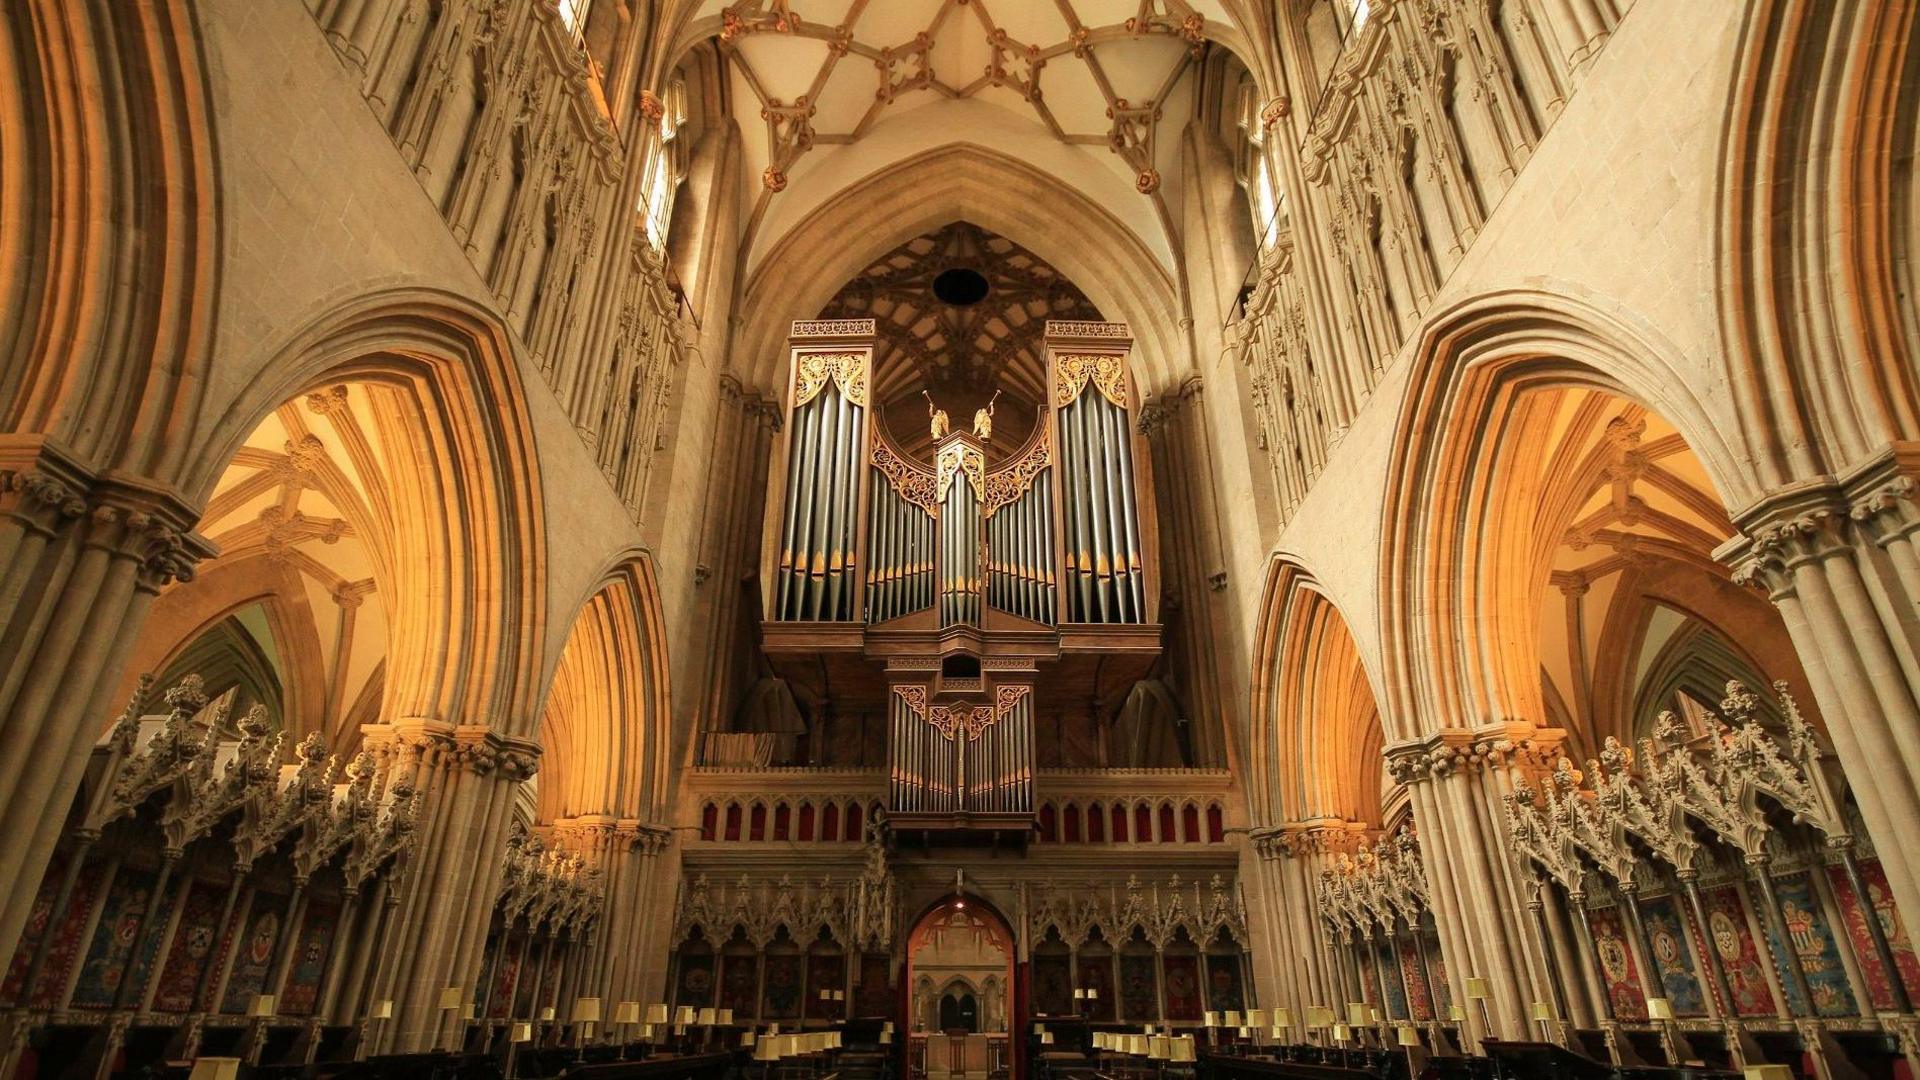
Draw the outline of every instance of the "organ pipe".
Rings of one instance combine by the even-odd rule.
[[[825,351],[803,348],[797,340],[806,324],[797,324],[790,402],[787,482],[772,610],[775,619],[798,621],[850,621],[860,617],[864,577],[859,572],[859,519],[867,470],[867,381],[870,347]],[[871,323],[857,325],[871,335]]]
[[[1066,503],[1060,516],[1064,529],[1062,562],[1070,579],[1066,617],[1067,622],[1136,623],[1146,622],[1144,567],[1141,556],[1139,495],[1132,455],[1129,395],[1123,352],[1069,352],[1052,351],[1055,426],[1060,464],[1059,488]]]
[[[1032,812],[1033,715],[1031,685],[996,685],[990,703],[967,700],[934,703],[925,685],[897,685],[892,690],[892,745],[891,812],[898,814],[1023,814]]]

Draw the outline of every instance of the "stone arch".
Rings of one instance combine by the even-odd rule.
[[[0,253],[0,430],[49,438],[86,469],[117,469],[167,485],[173,482],[194,441],[181,436],[204,404],[212,344],[220,246],[211,105],[192,6],[182,0],[135,4],[80,5],[57,0],[34,0],[0,32],[0,220],[8,225]]]
[[[1264,825],[1330,818],[1378,825],[1381,810],[1384,740],[1375,682],[1339,608],[1313,575],[1297,562],[1276,558],[1270,567],[1262,599],[1254,652],[1250,803],[1251,820]]]
[[[1149,396],[1177,382],[1191,368],[1187,334],[1178,324],[1185,307],[1174,279],[1132,231],[1080,192],[1028,164],[981,145],[949,144],[888,166],[844,188],[781,236],[747,278],[739,309],[748,313],[735,350],[750,366],[742,376],[756,386],[775,386],[790,321],[817,313],[845,282],[883,253],[956,220],[967,220],[1009,239],[1061,269],[1109,317],[1127,322],[1136,338],[1135,373]],[[1035,192],[1037,197],[1013,197],[1022,190]]]
[[[541,788],[540,821],[593,815],[625,820],[658,821],[668,803],[667,768],[676,734],[672,725],[665,636],[653,563],[649,554],[637,553],[625,558],[601,578],[591,597],[580,607],[559,656],[541,714],[540,729],[545,774]]]
[[[530,417],[506,330],[491,315],[463,298],[433,290],[401,288],[361,294],[313,318],[272,351],[224,409],[185,474],[183,485],[194,503],[203,503],[252,431],[284,403],[303,398],[309,411],[327,419],[357,392],[367,395],[362,417],[382,434],[381,454],[342,435],[344,454],[386,478],[367,494],[372,515],[387,521],[391,611],[383,718],[488,725],[498,734],[525,740],[534,721],[546,621],[546,533]]]
[[[1839,4],[1818,0],[1766,0],[1747,6],[1726,112],[1715,245],[1719,253],[1720,361],[1738,405],[1749,450],[1767,487],[1848,470],[1893,441],[1920,437],[1920,374],[1916,374],[1920,319],[1913,308],[1916,193],[1911,163],[1920,129],[1920,43],[1915,36],[1916,6],[1904,0],[1876,0]]]
[[[1581,299],[1531,291],[1514,291],[1473,298],[1436,315],[1418,344],[1390,458],[1403,481],[1387,488],[1380,579],[1383,701],[1394,741],[1512,719],[1538,722],[1546,715],[1533,640],[1538,590],[1545,587],[1541,533],[1521,520],[1542,507],[1514,491],[1517,448],[1528,441],[1552,446],[1554,417],[1522,400],[1538,390],[1594,390],[1663,416],[1699,463],[1720,509],[1749,489],[1749,475],[1659,341]],[[1568,514],[1567,493],[1528,473],[1540,499],[1562,499],[1550,512]]]

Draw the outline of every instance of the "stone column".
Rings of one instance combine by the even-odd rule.
[[[1828,477],[1777,492],[1734,517],[1741,534],[1715,553],[1735,569],[1735,580],[1764,587],[1781,613],[1845,771],[1854,778],[1873,778],[1853,789],[1899,908],[1910,914],[1920,910],[1920,860],[1904,841],[1920,832],[1920,555],[1913,540],[1920,521],[1915,499],[1920,449],[1899,445],[1840,479]]]
[[[500,886],[515,787],[534,772],[538,749],[533,744],[503,737],[480,725],[455,727],[424,721],[368,726],[367,743],[386,760],[388,781],[407,776],[422,799],[415,844],[408,858],[406,891],[396,912],[373,998],[390,998],[396,1003],[385,1050],[411,1052],[432,1048],[447,1022],[436,1006],[442,987],[459,986],[470,994],[480,974],[483,946]]]
[[[98,477],[48,442],[9,437],[0,440],[0,644],[0,744],[8,749],[0,765],[0,881],[35,883],[43,876],[93,747],[116,703],[110,699],[152,599],[168,582],[191,578],[194,564],[212,552],[207,542],[189,531],[198,514],[178,493],[119,475]],[[13,955],[36,892],[25,886],[0,899],[0,954]]]
[[[671,835],[665,826],[603,817],[580,817],[556,822],[552,834],[557,847],[585,855],[588,866],[601,870],[606,890],[592,954],[583,956],[580,983],[584,996],[600,995],[610,1012],[613,1003],[630,1000],[644,1003],[663,1000],[667,933],[673,920],[669,904],[662,904],[661,895],[671,897],[674,881],[662,870],[660,857]]]
[[[1473,732],[1454,730],[1387,749],[1388,768],[1395,779],[1409,787],[1434,919],[1449,977],[1458,988],[1470,977],[1487,978],[1492,997],[1488,1003],[1495,1037],[1529,1038],[1528,1007],[1531,1002],[1551,1000],[1551,962],[1527,924],[1528,897],[1509,854],[1501,800],[1522,773],[1542,773],[1559,751],[1560,732],[1521,724],[1499,724]]]

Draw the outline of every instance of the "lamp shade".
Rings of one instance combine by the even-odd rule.
[[[1268,1027],[1268,1010],[1262,1009],[1250,1009],[1245,1012],[1244,1025],[1250,1027]]]
[[[781,1025],[776,1022],[770,1024],[768,1027],[768,1034],[773,1035],[779,1034],[781,1030]]]
[[[739,1045],[746,1048],[753,1048],[756,1044],[756,1033],[751,1030],[746,1030],[741,1033],[741,1037]]]
[[[837,989],[833,991],[833,1000],[837,1002],[844,1002],[846,998],[846,993],[844,989]]]
[[[277,1002],[275,995],[267,994],[258,994],[253,997],[248,1010],[248,1016],[255,1018],[270,1018],[275,1015]]]
[[[539,1016],[540,1020],[546,1022],[554,1021],[556,1017],[556,1009],[552,1006],[546,1006],[541,1009]]]
[[[1223,1026],[1233,1028],[1237,1028],[1242,1026],[1242,1014],[1238,1011],[1232,1011],[1230,1010],[1223,1013]]]
[[[517,1043],[523,1043],[532,1041],[532,1024],[528,1022],[516,1022],[513,1026],[511,1041]]]
[[[1331,1033],[1334,1041],[1347,1041],[1350,1037],[1348,1025],[1335,1023],[1332,1027]]]
[[[393,1014],[393,1001],[389,999],[382,999],[376,1003],[368,1016],[372,1019],[391,1019]]]
[[[734,1010],[730,1008],[723,1008],[718,1010],[718,1023],[723,1026],[730,1026],[734,1024]]]
[[[1405,1047],[1416,1047],[1422,1045],[1417,1029],[1409,1024],[1398,1027],[1398,1045]]]
[[[716,1024],[718,1019],[717,1009],[710,1007],[703,1007],[698,1010],[696,1023],[702,1026],[712,1026]]]
[[[1790,1066],[1773,1064],[1746,1066],[1741,1072],[1745,1080],[1791,1080],[1794,1074]]]
[[[1291,1027],[1294,1021],[1288,1008],[1275,1008],[1272,1012],[1272,1024],[1277,1027]]]
[[[470,1021],[477,1019],[478,1007],[477,1003],[471,1002],[467,1002],[464,1006],[461,1012],[462,1019]]]
[[[1190,1064],[1196,1060],[1196,1044],[1192,1036],[1183,1036],[1173,1040],[1171,1061]]]
[[[581,997],[576,999],[571,1015],[572,1022],[581,1023],[598,1023],[602,1017],[602,1000],[597,997]]]
[[[1674,1016],[1670,1000],[1663,997],[1654,997],[1647,1000],[1647,1009],[1650,1019],[1661,1020],[1673,1020]]]
[[[1463,1022],[1467,1019],[1464,1007],[1457,1004],[1449,1005],[1448,1014],[1448,1019],[1453,1022]]]
[[[1285,1026],[1276,1025],[1270,1028],[1270,1037],[1277,1042],[1281,1042],[1289,1038],[1289,1028]]]
[[[450,986],[442,989],[438,999],[438,1008],[442,1010],[451,1010],[458,1009],[462,1003],[463,993],[461,988],[457,986]]]
[[[1209,1028],[1213,1028],[1221,1026],[1221,1017],[1219,1012],[1213,1011],[1205,1011],[1203,1015],[1203,1025]]]
[[[1087,988],[1087,996],[1088,1000],[1099,1000],[1099,993],[1097,988]]]
[[[692,1006],[679,1006],[675,1013],[674,1023],[683,1025],[695,1023],[696,1012]]]
[[[1552,1003],[1536,1001],[1531,1004],[1530,1013],[1531,1018],[1536,1021],[1550,1021],[1557,1018]]]
[[[647,1005],[643,1022],[652,1025],[664,1025],[669,1022],[668,1005],[655,1003]]]
[[[1087,997],[1087,991],[1083,988],[1075,988],[1073,991],[1073,998],[1077,1001],[1084,1001]]]
[[[1039,1042],[1043,1045],[1052,1045],[1055,1041],[1054,1033],[1047,1031],[1042,1031],[1039,1036]]]
[[[1490,994],[1487,980],[1482,977],[1469,977],[1466,981],[1466,995],[1469,1000],[1485,1000],[1490,998]]]
[[[1362,1002],[1349,1002],[1347,1012],[1347,1024],[1351,1026],[1364,1026],[1368,1021],[1370,1011],[1369,1006]]]
[[[1369,1007],[1368,1014],[1368,1021],[1371,1023],[1379,1023],[1382,1019],[1382,1014],[1378,1008]]]
[[[759,1041],[754,1047],[753,1060],[760,1062],[770,1062],[777,1061],[780,1056],[780,1040],[776,1037],[770,1037]]]
[[[1149,1040],[1149,1056],[1156,1060],[1163,1061],[1170,1060],[1172,1039],[1166,1036],[1156,1036]]]
[[[613,1020],[614,1023],[624,1025],[641,1023],[641,1007],[639,1002],[633,1001],[623,1001],[616,1004]]]
[[[240,1058],[211,1057],[201,1057],[196,1059],[189,1075],[189,1080],[236,1080],[242,1063]]]

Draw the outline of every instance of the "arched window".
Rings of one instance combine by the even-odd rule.
[[[737,803],[729,803],[727,807],[724,839],[728,841],[736,841],[740,839],[741,833],[741,806]]]
[[[1201,841],[1199,808],[1190,803],[1184,806],[1182,810],[1182,825],[1181,840],[1190,843],[1197,843]]]
[[[1111,809],[1111,842],[1120,843],[1128,842],[1128,825],[1126,809],[1122,804],[1115,804]]]
[[[784,841],[790,839],[791,814],[790,807],[783,802],[775,806],[773,839],[777,841]]]
[[[1285,213],[1284,194],[1275,175],[1267,144],[1268,131],[1257,86],[1251,76],[1246,76],[1240,86],[1235,120],[1242,136],[1236,151],[1236,177],[1245,190],[1255,235],[1263,249],[1273,246],[1278,240]]]
[[[1065,807],[1063,825],[1063,842],[1076,843],[1081,842],[1081,812],[1079,806],[1074,803],[1070,803]]]
[[[843,832],[843,839],[850,842],[858,842],[864,839],[862,812],[862,807],[857,803],[850,803],[846,811],[845,828]]]
[[[1153,841],[1153,825],[1151,808],[1145,803],[1135,805],[1132,840],[1137,843],[1146,843]]]
[[[839,840],[839,807],[837,803],[828,802],[823,809],[820,839],[829,842]]]
[[[1174,809],[1171,803],[1162,803],[1159,809],[1158,822],[1159,827],[1158,840],[1162,843],[1171,843],[1177,840]]]
[[[1105,820],[1106,810],[1101,804],[1095,803],[1089,809],[1087,817],[1087,841],[1096,843],[1105,841],[1106,837]]]
[[[1224,842],[1224,831],[1223,812],[1218,803],[1209,805],[1207,812],[1207,842],[1216,844]]]
[[[1038,815],[1039,840],[1043,842],[1053,842],[1056,837],[1056,812],[1053,804],[1043,804]]]
[[[812,841],[815,836],[815,807],[809,803],[801,806],[799,813],[797,839],[802,842]]]
[[[766,836],[766,808],[764,804],[756,803],[751,808],[749,819],[749,834],[748,839],[755,842],[764,840]]]
[[[662,113],[658,121],[657,138],[648,151],[638,210],[644,220],[648,241],[655,251],[664,250],[675,196],[685,173],[684,148],[677,136],[686,119],[686,85],[684,79],[675,78],[661,101]]]
[[[718,818],[718,808],[714,803],[708,802],[703,806],[701,822],[700,839],[704,841],[712,841],[717,838]]]

